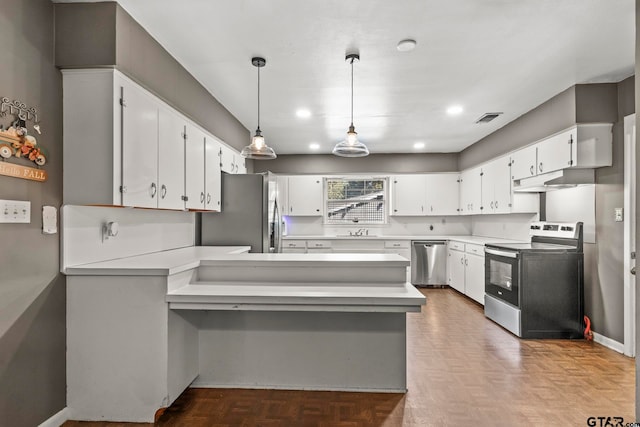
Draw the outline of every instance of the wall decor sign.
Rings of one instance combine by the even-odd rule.
[[[42,168],[47,160],[47,155],[44,149],[38,145],[36,138],[28,133],[27,121],[31,121],[33,128],[40,136],[41,132],[40,125],[36,109],[16,100],[10,101],[4,96],[0,101],[0,117],[11,115],[15,118],[5,130],[5,125],[0,125],[0,175],[42,182],[47,179],[46,171]],[[15,158],[24,163],[34,162],[36,168],[15,163]]]

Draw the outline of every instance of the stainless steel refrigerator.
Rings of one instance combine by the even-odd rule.
[[[222,174],[222,212],[203,213],[201,219],[201,244],[205,246],[251,245],[251,252],[262,253],[281,252],[281,218],[277,198],[277,184],[275,175],[269,172],[257,174]]]

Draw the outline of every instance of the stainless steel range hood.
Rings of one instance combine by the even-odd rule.
[[[513,182],[513,192],[545,192],[565,188],[575,187],[579,185],[595,183],[595,169],[564,169],[539,175]]]

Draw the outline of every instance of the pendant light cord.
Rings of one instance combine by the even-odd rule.
[[[258,68],[258,94],[257,117],[257,129],[260,130],[260,67],[256,67]]]
[[[351,58],[351,125],[353,128],[353,102],[354,98],[353,89],[353,80],[354,82],[353,73],[353,66],[354,58]]]

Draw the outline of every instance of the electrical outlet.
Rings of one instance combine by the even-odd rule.
[[[53,206],[43,206],[42,213],[42,230],[43,234],[57,234],[57,209]]]
[[[0,223],[30,223],[30,201],[1,200],[0,201]]]
[[[623,208],[615,208],[615,222],[622,222],[623,220]]]

